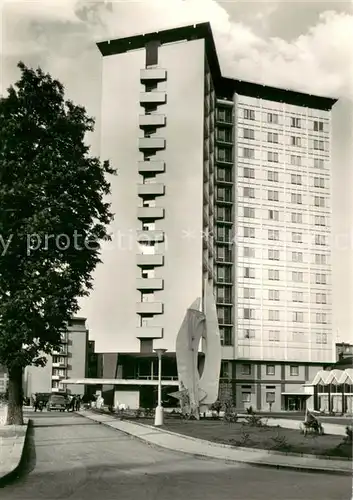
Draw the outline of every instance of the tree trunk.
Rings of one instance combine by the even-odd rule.
[[[23,425],[23,388],[22,390],[23,381],[22,376],[23,372],[21,367],[13,367],[9,369],[8,402],[8,407],[7,420],[6,425]]]

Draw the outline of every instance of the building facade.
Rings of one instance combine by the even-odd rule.
[[[98,352],[111,352],[139,363],[139,358],[148,356],[153,359],[153,348],[165,347],[173,358],[176,336],[187,307],[202,294],[205,279],[214,284],[224,361],[222,368],[235,401],[261,408],[276,393],[276,406],[285,407],[285,392],[296,392],[305,398],[301,384],[312,379],[311,366],[315,371],[335,361],[335,340],[332,327],[331,224],[331,109],[336,100],[225,78],[221,74],[210,25],[205,23],[166,31],[97,43],[103,57],[102,116],[102,155],[119,168],[119,176],[112,181],[112,210],[118,214],[112,226],[114,250],[103,253],[103,262],[95,276],[95,292],[102,297],[90,321]],[[118,362],[122,379],[132,366]],[[102,329],[101,316],[109,318],[109,327]],[[291,391],[285,386],[288,378]]]
[[[88,331],[85,324],[86,319],[77,317],[72,319],[69,325],[67,334],[63,337],[61,349],[54,352],[52,356],[48,356],[45,367],[40,367],[30,366],[25,369],[24,378],[24,391],[26,397],[30,397],[35,393],[70,393],[83,395],[85,390],[84,385],[63,384],[62,381],[71,378],[83,378],[87,376],[88,372]]]

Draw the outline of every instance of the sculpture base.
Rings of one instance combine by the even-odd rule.
[[[162,426],[164,421],[164,417],[163,408],[162,406],[157,406],[155,410],[155,420],[154,425],[157,426]]]

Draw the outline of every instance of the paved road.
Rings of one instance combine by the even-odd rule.
[[[32,432],[28,451],[29,465],[21,477],[0,491],[1,500],[46,500],[59,499],[82,500],[111,500],[115,499],[130,500],[186,500],[260,500],[350,500],[352,496],[351,478],[344,476],[330,476],[249,466],[241,464],[227,464],[221,461],[201,459],[151,447],[119,432],[74,414],[43,414],[31,414],[35,425]]]

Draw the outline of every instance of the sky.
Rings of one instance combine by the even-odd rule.
[[[351,193],[353,186],[352,162],[353,152],[353,2],[284,0],[272,1],[161,0],[117,1],[53,0],[0,0],[0,52],[1,58],[0,93],[5,93],[8,86],[18,78],[17,62],[21,60],[29,66],[42,67],[65,85],[67,97],[86,107],[88,113],[96,118],[96,131],[88,138],[93,154],[99,155],[99,121],[101,93],[101,56],[95,45],[95,41],[158,30],[205,21],[211,22],[223,75],[256,82],[339,98],[333,110],[333,273],[334,327],[340,341],[353,341],[353,197]],[[90,301],[81,313],[89,318]]]

